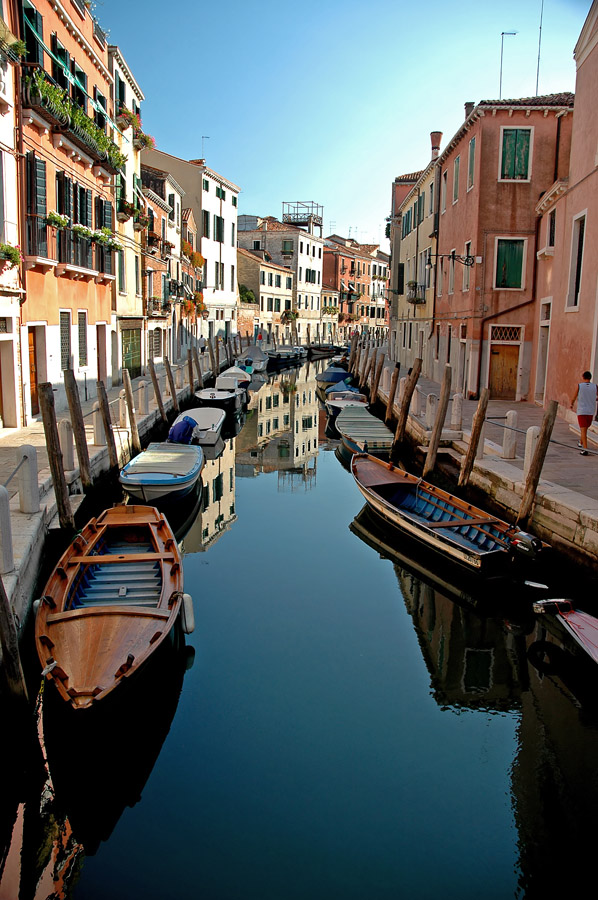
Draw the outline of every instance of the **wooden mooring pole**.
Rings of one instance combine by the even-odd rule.
[[[391,451],[391,458],[393,458],[404,439],[409,409],[412,397],[418,381],[422,365],[422,358],[416,358],[406,382],[404,395],[401,402],[395,435]]]
[[[52,476],[57,507],[61,528],[74,530],[74,519],[70,503],[58,433],[52,384],[48,382],[38,384],[38,394],[44,429],[50,469]]]
[[[169,359],[165,355],[164,359],[164,363],[170,391],[173,403],[174,411],[178,414],[180,411],[174,379]]]
[[[150,374],[152,381],[156,402],[163,422],[167,423],[168,419],[165,411],[161,393],[160,386],[155,368],[154,362],[150,358],[149,363]]]
[[[378,395],[378,390],[385,359],[384,353],[380,353],[373,379],[373,384],[370,396],[370,400],[372,403],[376,402]]]
[[[193,347],[193,357],[197,373],[198,389],[202,390],[204,387],[203,375],[200,362],[200,357],[197,348]]]
[[[396,362],[392,373],[388,399],[385,418],[385,424],[389,424],[393,416],[394,400],[399,379],[400,369],[400,363]]]
[[[137,453],[141,452],[141,445],[138,428],[136,420],[136,414],[132,386],[129,370],[123,367],[122,371],[125,394],[131,432],[131,437],[133,449]]]
[[[445,365],[442,383],[440,401],[435,420],[423,470],[423,477],[425,478],[434,470],[443,427],[447,412],[450,397],[451,379],[451,367],[449,363]]]
[[[544,415],[536,447],[526,479],[524,492],[517,519],[517,524],[526,524],[531,515],[537,488],[545,458],[548,448],[558,409],[557,401],[552,400],[549,404]]]
[[[481,392],[477,408],[474,416],[468,449],[466,454],[463,460],[458,481],[458,486],[466,486],[470,477],[485,419],[489,396],[489,392],[488,388],[483,388]]]
[[[77,383],[72,369],[65,369],[64,374],[64,382],[71,419],[71,421],[77,454],[82,485],[85,492],[89,491],[92,485],[89,451]]]
[[[17,630],[11,606],[0,576],[0,642],[2,649],[2,664],[6,681],[10,695],[15,699],[26,703],[28,699],[27,689],[20,657]]]
[[[97,391],[98,399],[108,451],[110,468],[114,469],[118,467],[118,458],[108,399],[106,389],[103,381],[97,381]]]

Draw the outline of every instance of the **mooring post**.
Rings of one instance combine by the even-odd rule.
[[[540,478],[543,465],[548,448],[558,409],[558,401],[550,401],[545,413],[543,419],[535,451],[527,476],[522,500],[517,519],[518,524],[527,522],[531,515],[538,483]]]
[[[97,393],[104,430],[105,439],[108,448],[109,462],[110,468],[114,469],[118,467],[118,457],[112,423],[109,403],[105,386],[100,379],[97,383]]]
[[[119,393],[119,424],[121,428],[126,429],[127,427],[127,418],[126,397],[126,393],[123,387]]]
[[[177,415],[180,411],[173,375],[169,359],[165,355],[164,359],[164,363],[170,391],[173,403],[173,407]]]
[[[446,364],[444,371],[441,389],[440,399],[429,445],[423,471],[423,478],[427,477],[435,468],[437,455],[448,407],[450,396],[452,370],[450,364]]]
[[[58,424],[58,430],[61,450],[63,458],[63,462],[65,471],[73,471],[75,467],[74,458],[74,453],[73,430],[71,422],[67,419],[63,419]]]
[[[218,374],[216,353],[214,347],[214,340],[208,340],[207,343],[211,363],[212,375],[215,379]]]
[[[40,508],[40,501],[37,456],[37,452],[35,447],[31,445],[23,445],[16,450],[16,460],[18,465],[23,459],[24,461],[19,472],[19,499],[20,503],[19,508],[22,513],[33,514],[39,512]]]
[[[93,405],[92,410],[93,440],[93,446],[101,446],[106,444],[102,422],[100,404],[97,400]]]
[[[193,357],[197,374],[198,389],[201,390],[204,388],[204,383],[202,370],[201,365],[200,357],[197,348],[193,348]]]
[[[516,459],[517,437],[517,412],[512,410],[507,412],[506,417],[506,426],[503,438],[502,458],[507,459]]]
[[[395,455],[400,445],[404,439],[410,404],[421,371],[422,363],[422,359],[418,357],[415,360],[410,373],[405,384],[405,387],[401,402],[395,435],[391,451],[391,458]]]
[[[137,453],[141,452],[141,445],[137,423],[131,378],[128,369],[123,368],[122,371],[125,394],[131,432],[131,437],[133,450]]]
[[[384,353],[380,353],[373,379],[373,384],[370,396],[370,400],[372,403],[376,402],[378,396],[378,392],[382,371],[384,365],[385,359]]]
[[[149,360],[149,367],[156,401],[163,423],[168,421],[163,402],[159,383],[153,360]]]
[[[187,364],[188,372],[189,388],[190,396],[192,397],[194,393],[195,387],[195,383],[193,369],[193,358],[192,351],[190,348],[187,353]]]
[[[458,481],[458,486],[464,486],[468,484],[483,429],[489,397],[489,388],[483,388],[481,392],[477,408],[472,422],[472,426],[468,448],[462,462],[461,468]]]
[[[463,397],[463,393],[455,393],[452,399],[451,418],[450,422],[451,430],[460,431],[462,427],[462,419]]]
[[[426,396],[425,407],[425,424],[428,429],[432,429],[436,417],[436,413],[438,405],[438,396],[432,392]]]
[[[2,662],[5,676],[9,691],[12,697],[24,703],[28,701],[27,689],[19,651],[17,628],[12,610],[1,577],[0,579],[0,640],[2,648]]]
[[[147,416],[149,413],[149,404],[148,381],[142,380],[138,383],[137,390],[137,408],[141,416]]]
[[[178,364],[176,368],[175,379],[175,383],[177,391],[183,388],[183,366]]]
[[[13,549],[12,542],[12,532],[10,512],[10,500],[8,492],[4,485],[0,485],[0,575],[7,574],[13,571],[14,567]]]
[[[400,374],[400,363],[396,362],[394,366],[392,374],[388,398],[385,418],[385,422],[387,425],[391,421],[393,417],[394,401]]]
[[[527,478],[536,450],[540,432],[540,428],[537,426],[530,426],[526,432],[523,472],[525,478]]]
[[[49,462],[52,476],[60,524],[62,528],[74,530],[74,523],[63,466],[55,412],[55,408],[52,384],[47,382],[38,385],[38,394],[44,429]]]
[[[77,383],[72,369],[65,369],[64,374],[64,383],[69,407],[74,438],[76,447],[80,473],[83,488],[86,492],[91,488],[92,482],[90,468],[89,452]]]

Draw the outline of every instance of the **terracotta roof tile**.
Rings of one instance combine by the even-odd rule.
[[[525,98],[480,101],[479,106],[502,106],[507,107],[516,106],[527,107],[564,106],[573,107],[575,94],[571,92],[563,92],[559,93]]]

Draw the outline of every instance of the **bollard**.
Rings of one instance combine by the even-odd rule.
[[[438,397],[433,393],[429,393],[426,399],[425,420],[427,428],[432,428],[434,424],[438,402]]]
[[[101,409],[99,401],[95,401],[93,405],[92,423],[93,427],[93,444],[99,446],[106,445],[106,440]]]
[[[420,416],[420,406],[421,394],[420,390],[416,387],[413,392],[410,409],[411,414],[414,416]]]
[[[515,430],[517,427],[517,411],[508,411],[506,415],[506,426],[503,441],[502,458],[507,459],[516,459],[517,438],[517,434]]]
[[[40,503],[38,477],[37,452],[35,447],[28,445],[22,445],[16,452],[16,460],[19,464],[23,458],[25,461],[19,471],[19,490],[20,512],[30,514],[40,512]]]
[[[178,366],[176,372],[175,378],[176,388],[181,390],[183,387],[183,370],[181,366]]]
[[[58,427],[60,446],[63,458],[63,466],[65,471],[72,471],[75,469],[74,458],[74,450],[73,429],[70,420],[63,419],[59,422]]]
[[[119,424],[121,428],[127,428],[127,418],[126,397],[126,393],[124,389],[119,392]]]
[[[14,567],[11,525],[9,502],[9,496],[8,492],[4,486],[0,484],[0,576],[13,571]]]
[[[399,408],[402,404],[405,394],[407,382],[407,376],[402,376],[399,381],[399,393],[398,400]]]
[[[145,416],[149,414],[149,403],[148,382],[141,380],[138,385],[138,395],[137,404],[140,415]]]
[[[523,468],[524,477],[526,477],[529,471],[534,455],[538,441],[540,430],[539,426],[532,426],[527,429],[525,443],[524,467]]]
[[[486,431],[486,422],[485,420],[481,427],[478,444],[476,450],[475,459],[483,459],[484,455],[485,429]]]
[[[451,419],[450,424],[452,430],[460,431],[462,427],[462,418],[463,396],[461,393],[456,393],[452,399]]]

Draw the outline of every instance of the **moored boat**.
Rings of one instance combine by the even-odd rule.
[[[268,349],[266,352],[268,359],[268,367],[273,368],[289,364],[299,364],[302,360],[302,356],[299,348],[294,346],[285,345],[281,345],[274,349]]]
[[[191,426],[193,430],[189,443],[195,444],[205,447],[215,445],[219,439],[226,414],[222,408],[204,406],[188,410],[176,418],[169,433],[169,440],[174,440],[170,436],[177,425],[189,418],[195,424]]]
[[[471,504],[407,472],[368,454],[355,454],[351,461],[351,470],[359,489],[371,509],[389,524],[470,570],[485,574],[495,574],[505,569],[513,559],[533,562],[549,549],[547,544]]]
[[[577,646],[583,650],[594,662],[598,663],[598,618],[584,611],[575,608],[571,600],[565,599],[544,599],[533,603],[533,612],[540,614],[552,614],[560,625],[573,640]]]
[[[326,402],[325,404],[327,412],[330,416],[335,417],[345,408],[357,406],[367,408],[368,402],[368,398],[364,395],[356,391],[349,390],[331,391],[326,394]]]
[[[252,367],[254,372],[265,372],[268,362],[268,357],[261,348],[256,345],[248,346],[237,358],[236,363],[239,366],[248,364]]]
[[[358,406],[349,406],[339,412],[335,420],[336,427],[341,437],[344,446],[348,453],[361,453],[366,452],[376,455],[386,455],[390,453],[394,439],[392,431],[382,422],[370,413],[363,403]]]
[[[35,641],[44,676],[55,685],[59,695],[76,709],[90,708],[141,668],[171,632],[180,613],[183,600],[183,578],[181,558],[172,532],[164,516],[151,506],[121,505],[108,510],[89,522],[64,553],[49,579],[38,607],[35,626]]]
[[[180,444],[169,442],[159,443],[150,443],[147,448],[127,463],[121,471],[119,480],[124,490],[134,498],[151,503],[166,499],[180,498],[190,492],[200,477],[204,462],[204,455],[200,446]]]
[[[215,387],[202,389],[195,392],[195,399],[200,406],[204,406],[218,408],[223,410],[227,413],[233,413],[240,410],[243,406],[242,397],[245,392],[237,390],[231,390],[226,386],[219,388]]]

